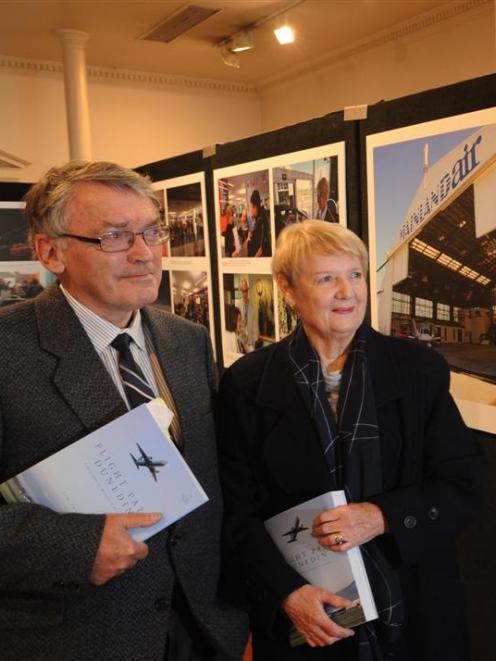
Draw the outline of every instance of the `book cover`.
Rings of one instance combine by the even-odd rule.
[[[162,512],[162,519],[152,527],[130,529],[131,536],[140,541],[144,541],[209,500],[206,494],[168,434],[172,414],[160,398],[132,410],[26,470],[0,485],[0,491],[7,502],[31,502],[46,506],[59,513],[129,513]]]
[[[316,538],[311,535],[313,520],[321,511],[347,504],[344,491],[331,491],[293,507],[265,521],[266,529],[289,565],[312,584],[349,599],[353,603],[349,607],[340,609],[327,606],[326,611],[332,619],[341,626],[349,628],[377,618],[377,612],[359,546],[347,552],[334,552],[321,546]],[[303,638],[293,629],[290,638],[292,645],[303,643]]]

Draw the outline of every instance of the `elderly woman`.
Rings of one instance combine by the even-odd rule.
[[[220,389],[220,452],[226,511],[225,538],[226,557],[234,575],[241,578],[251,609],[255,661],[328,660],[467,661],[469,657],[465,626],[463,587],[458,574],[455,552],[455,535],[473,518],[479,506],[480,454],[449,393],[449,372],[442,355],[422,346],[377,333],[364,321],[367,304],[367,251],[360,239],[344,227],[315,220],[290,226],[281,233],[273,263],[273,273],[288,305],[295,309],[301,322],[288,338],[240,359],[224,375]],[[338,554],[360,545],[380,618],[351,630],[337,625],[324,613],[324,606],[344,607],[348,601],[306,581],[286,563],[264,528],[265,519],[335,488],[345,490],[349,504],[319,513],[313,523],[312,533],[323,547]],[[290,648],[288,635],[293,624],[307,644]]]

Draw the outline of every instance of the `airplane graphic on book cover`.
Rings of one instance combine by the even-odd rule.
[[[157,476],[159,472],[158,467],[162,467],[167,465],[167,461],[159,460],[153,460],[153,457],[149,456],[137,442],[136,444],[139,450],[141,456],[137,458],[130,452],[131,459],[132,458],[137,469],[144,468],[148,469],[155,482],[157,482]]]
[[[300,518],[301,517],[297,516],[294,524],[292,528],[291,528],[286,532],[281,534],[284,536],[289,536],[290,538],[287,543],[291,543],[297,541],[298,534],[304,531],[310,529],[300,523]]]

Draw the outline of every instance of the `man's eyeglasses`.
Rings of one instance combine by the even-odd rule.
[[[151,226],[140,232],[133,232],[125,230],[115,230],[104,233],[98,237],[88,237],[67,233],[58,233],[56,237],[72,238],[81,241],[98,245],[103,252],[114,252],[125,251],[132,247],[135,241],[135,236],[141,236],[147,246],[152,247],[159,245],[167,241],[169,234],[169,229],[164,226]]]

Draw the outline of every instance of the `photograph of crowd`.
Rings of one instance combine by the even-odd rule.
[[[289,306],[284,299],[280,288],[277,289],[277,302],[279,329],[279,339],[281,339],[292,333],[295,329],[298,322],[298,317],[294,309]]]
[[[0,266],[0,307],[11,305],[20,302],[24,300],[33,298],[43,291],[44,287],[55,279],[54,277],[43,269],[38,262],[20,262],[16,264],[12,263],[5,263]]]
[[[200,182],[196,182],[166,189],[167,219],[170,235],[171,257],[200,257],[205,256],[205,247],[204,224]]]
[[[268,169],[244,174],[220,178],[218,184],[219,223],[220,227],[222,257],[270,257],[272,253],[270,219],[269,176]]]
[[[274,213],[276,238],[285,226],[311,218],[331,222],[339,222],[338,156],[331,156],[273,168],[274,204]]]
[[[225,274],[223,276],[225,329],[223,338],[224,346],[225,363],[231,363],[242,355],[267,345],[275,341],[274,306],[273,278],[268,274]]]
[[[209,321],[208,282],[207,277],[207,273],[204,271],[195,272],[191,271],[172,271],[172,290],[174,313],[195,323],[201,324],[210,330]]]
[[[33,259],[32,255],[32,251],[27,239],[27,229],[23,208],[10,208],[0,207],[0,261],[19,261],[24,260],[29,261]]]

